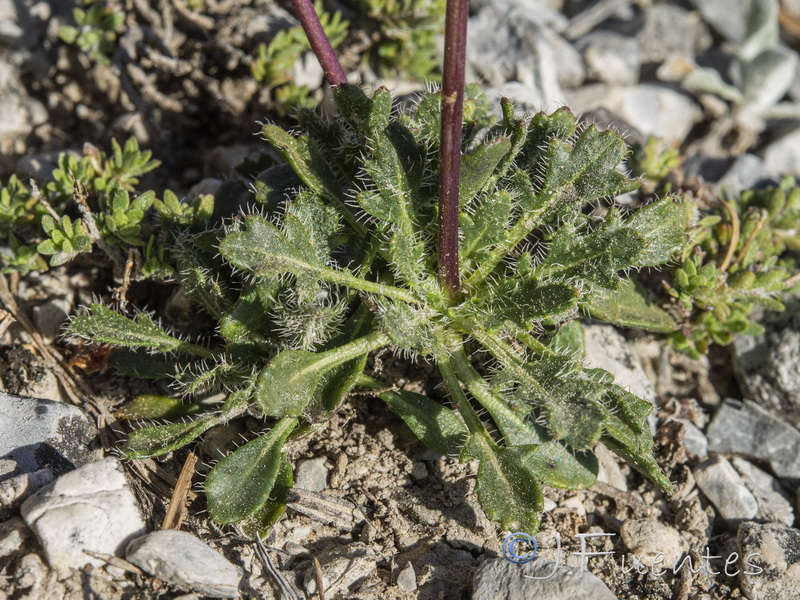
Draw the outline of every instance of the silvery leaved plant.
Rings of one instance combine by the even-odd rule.
[[[627,214],[612,206],[601,219],[582,209],[632,189],[635,185],[619,168],[629,150],[617,133],[579,126],[568,109],[521,119],[505,99],[497,121],[478,97],[465,97],[463,74],[466,2],[448,3],[443,91],[426,94],[409,111],[398,111],[387,88],[370,95],[347,83],[309,3],[296,1],[297,12],[333,88],[336,117],[328,121],[308,109],[298,111],[299,135],[266,124],[261,133],[286,161],[259,174],[256,187],[261,205],[221,227],[175,234],[168,258],[184,287],[218,323],[212,342],[201,345],[170,333],[149,313],[125,314],[96,303],[69,324],[69,335],[117,347],[115,362],[138,375],[172,378],[188,398],[213,390],[226,390],[226,401],[213,409],[159,397],[138,397],[127,410],[129,417],[166,418],[168,422],[132,431],[123,451],[131,459],[164,455],[191,442],[212,427],[247,413],[264,421],[265,429],[213,466],[204,484],[211,516],[221,524],[248,520],[263,529],[279,514],[281,495],[293,482],[283,447],[325,423],[352,391],[372,392],[398,413],[424,444],[439,453],[478,462],[476,493],[485,513],[504,528],[534,533],[538,529],[545,485],[567,489],[592,486],[598,473],[594,446],[604,444],[668,493],[672,486],[654,460],[648,418],[653,406],[619,386],[608,372],[581,364],[579,336],[569,322],[591,309],[594,299],[625,287],[631,270],[664,264],[685,247],[692,208],[670,196]],[[367,369],[369,353],[390,347],[401,359],[434,363],[447,393],[447,402],[401,389]],[[648,306],[629,305],[627,316]]]
[[[683,79],[682,84],[684,88],[697,94],[713,94],[731,104],[731,114],[714,125],[715,138],[719,138],[721,145],[731,148],[730,133],[735,133],[740,138],[733,146],[734,152],[745,150],[755,142],[758,134],[763,130],[767,119],[797,119],[800,115],[800,103],[782,100],[795,80],[798,58],[795,52],[780,43],[778,16],[780,7],[778,0],[747,0],[740,5],[745,13],[742,17],[744,29],[739,39],[731,39],[735,48],[728,71],[724,74],[711,67],[698,67]]]

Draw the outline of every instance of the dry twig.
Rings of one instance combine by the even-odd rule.
[[[195,467],[197,460],[197,456],[194,452],[190,452],[185,461],[182,469],[177,481],[171,497],[168,510],[163,522],[161,529],[180,529],[186,514],[187,508],[187,497],[191,487],[192,479],[195,473]]]

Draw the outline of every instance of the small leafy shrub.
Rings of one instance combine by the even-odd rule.
[[[679,256],[677,265],[670,264],[665,270],[662,285],[672,302],[665,298],[657,298],[660,308],[649,299],[659,295],[651,289],[649,294],[640,286],[627,285],[593,300],[589,311],[597,318],[666,334],[673,347],[696,359],[707,352],[711,344],[728,345],[736,334],[758,335],[763,329],[751,319],[755,306],[777,311],[783,311],[781,297],[792,292],[798,284],[796,262],[791,256],[800,246],[796,225],[800,216],[800,191],[794,178],[788,176],[777,186],[746,190],[739,198],[727,199],[725,195],[711,199],[711,208],[698,198],[706,195],[695,190],[678,190],[689,204],[695,206],[697,214],[689,229],[689,241]],[[652,139],[634,153],[629,165],[643,182],[641,190],[646,193],[668,193],[680,184],[680,156],[673,150],[660,149],[657,142]]]
[[[762,332],[763,328],[749,319],[752,310],[756,305],[781,312],[784,308],[779,298],[797,284],[795,261],[786,252],[800,250],[800,235],[796,227],[800,219],[800,191],[793,177],[788,177],[776,188],[744,191],[740,198],[723,201],[723,207],[700,220],[691,231],[693,243],[682,253],[680,266],[674,271],[672,282],[666,285],[667,292],[679,301],[683,311],[679,318],[680,328],[669,336],[675,347],[698,359],[712,343],[728,345],[737,333],[754,335]]]
[[[115,363],[140,376],[172,379],[187,399],[212,390],[227,390],[227,400],[214,410],[165,398],[139,399],[126,411],[129,417],[171,418],[191,412],[191,418],[132,431],[123,452],[131,459],[164,455],[192,441],[212,427],[248,412],[264,419],[268,428],[215,465],[205,483],[211,517],[222,523],[246,520],[264,529],[280,511],[280,492],[291,485],[291,470],[281,449],[288,441],[319,427],[354,389],[373,392],[396,410],[418,437],[437,452],[479,462],[476,493],[487,515],[507,529],[537,531],[543,499],[542,485],[569,488],[592,486],[599,466],[591,449],[601,442],[666,491],[672,487],[653,459],[648,417],[652,405],[616,385],[608,372],[584,367],[566,324],[587,309],[593,296],[625,286],[625,271],[662,264],[684,248],[691,207],[668,197],[625,216],[612,207],[602,220],[585,215],[583,206],[631,189],[634,183],[616,169],[628,151],[618,134],[580,127],[567,109],[519,120],[506,100],[498,123],[475,98],[466,104],[460,195],[460,272],[464,284],[461,298],[450,302],[438,282],[435,250],[441,95],[425,96],[410,114],[393,114],[390,92],[381,87],[371,99],[352,86],[340,85],[333,92],[340,120],[328,123],[307,109],[297,114],[305,133],[297,137],[269,124],[262,133],[287,161],[260,174],[257,198],[264,202],[262,211],[235,218],[226,227],[179,235],[168,254],[186,289],[219,324],[212,342],[200,345],[170,333],[147,313],[122,314],[96,303],[70,323],[69,335],[117,347]],[[365,372],[368,354],[386,346],[408,360],[427,360],[437,365],[451,404],[400,389]]]
[[[418,81],[438,81],[439,62],[437,48],[437,40],[444,28],[445,0],[347,0],[364,19],[366,29],[375,31],[369,48],[364,55],[364,59],[381,77],[394,77],[399,75]]]
[[[678,150],[673,148],[668,148],[664,142],[654,137],[649,137],[644,145],[636,144],[628,161],[631,170],[643,184],[642,192],[649,194],[658,188],[659,192],[668,192],[672,189],[666,185],[665,179],[682,164],[682,159]]]
[[[135,248],[144,262],[140,273],[145,276],[168,278],[174,274],[174,268],[167,262],[164,246],[170,240],[169,225],[181,229],[208,220],[213,210],[213,196],[201,196],[188,203],[179,201],[175,194],[166,189],[162,201],[151,191],[135,194],[140,177],[156,168],[160,163],[152,158],[152,152],[140,150],[137,140],[131,138],[122,146],[112,139],[112,153],[110,157],[93,146],[87,145],[81,158],[69,153],[61,154],[50,179],[40,185],[26,186],[14,175],[0,190],[0,239],[7,239],[7,247],[0,251],[0,265],[4,273],[15,271],[24,274],[62,265],[79,255],[89,253],[98,245],[119,267],[128,252]],[[161,227],[147,220],[146,215],[153,207],[161,218]]]
[[[59,31],[59,36],[66,44],[75,44],[97,62],[106,65],[111,64],[111,58],[116,48],[116,42],[118,33],[125,20],[125,13],[115,10],[102,1],[89,0],[84,2],[88,9],[77,8],[73,9],[73,16],[76,26],[62,26]]]
[[[293,80],[291,72],[295,64],[303,53],[310,51],[309,41],[301,26],[295,26],[278,32],[269,44],[260,44],[255,58],[250,66],[253,77],[259,82],[272,88],[273,98],[283,114],[300,107],[313,108],[315,103],[306,87],[297,85]],[[347,38],[349,22],[342,19],[339,11],[331,14],[324,11],[322,3],[318,1],[314,6],[326,35],[335,49]]]

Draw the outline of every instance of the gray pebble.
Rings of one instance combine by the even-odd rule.
[[[62,476],[30,497],[22,504],[21,513],[27,524],[34,532],[44,550],[50,566],[61,573],[67,573],[71,569],[80,568],[87,563],[101,567],[104,562],[85,553],[84,549],[110,555],[120,556],[129,540],[146,531],[136,500],[129,486],[121,465],[116,459],[109,458],[85,465]]]
[[[204,183],[205,188],[198,188],[196,183],[189,193],[189,197],[201,194],[213,194],[221,184],[223,179],[235,176],[235,168],[246,159],[257,160],[259,156],[259,147],[251,144],[235,144],[228,146],[215,146],[206,153],[203,160],[203,172],[204,178],[200,183]]]
[[[691,2],[700,12],[705,20],[719,33],[730,41],[738,44],[745,39],[747,8],[749,4],[748,0],[692,0]]]
[[[639,360],[632,354],[630,346],[620,332],[611,325],[584,325],[585,345],[585,362],[588,366],[608,370],[615,378],[615,383],[634,394],[649,401],[655,405],[657,398],[656,391],[647,377]]]
[[[324,72],[319,62],[312,53],[305,53],[294,64],[292,70],[292,78],[296,85],[301,86],[305,86],[309,89],[314,90],[319,88],[324,78]]]
[[[597,476],[597,480],[612,486],[620,490],[627,491],[627,481],[620,468],[618,460],[615,454],[600,443],[594,448],[594,452],[598,460],[599,468]]]
[[[21,549],[26,539],[28,539],[33,534],[21,517],[14,517],[6,521],[0,523],[0,559],[15,553]]]
[[[38,125],[47,120],[48,116],[47,112],[38,101],[30,98],[22,81],[17,67],[9,60],[0,60],[0,142],[7,144],[23,139],[33,131],[34,126]]]
[[[522,83],[515,81],[511,81],[498,86],[486,88],[486,93],[487,97],[494,101],[497,108],[497,112],[499,115],[499,99],[503,97],[511,100],[517,112],[530,114],[541,111],[549,102],[540,92]]]
[[[240,575],[239,570],[219,553],[188,532],[173,530],[161,530],[144,535],[133,540],[127,546],[126,559],[158,579],[175,585],[180,588],[194,591],[216,598],[238,598]]]
[[[409,561],[397,576],[397,586],[408,592],[414,592],[417,588],[416,574],[412,565]]]
[[[706,458],[708,454],[708,442],[706,437],[702,430],[696,426],[693,422],[687,419],[673,419],[683,424],[684,432],[683,445],[688,453],[701,460]]]
[[[328,475],[330,470],[326,464],[328,460],[323,457],[298,461],[295,471],[295,487],[310,491],[319,492],[325,490],[328,486]]]
[[[411,474],[412,479],[418,482],[424,481],[429,475],[428,470],[424,462],[419,461],[415,461],[413,464]]]
[[[743,562],[739,576],[742,589],[750,600],[780,600],[800,597],[800,531],[774,523],[762,524],[747,522],[739,527],[737,535],[737,546]]]
[[[56,297],[48,300],[43,303],[33,307],[32,312],[32,318],[39,332],[48,340],[52,341],[59,337],[61,333],[61,328],[69,316],[72,306],[69,299]]]
[[[210,177],[204,178],[192,186],[187,194],[187,199],[194,199],[201,195],[215,195],[221,186],[223,182],[221,179]]]
[[[32,587],[47,579],[48,569],[38,554],[31,553],[24,556],[18,563],[14,574],[17,586],[23,589]]]
[[[759,131],[764,128],[763,119],[775,116],[788,108],[790,118],[797,118],[798,107],[783,106],[779,108],[775,107],[792,87],[798,63],[798,55],[791,49],[777,45],[764,50],[743,65],[740,70],[737,83],[741,88],[744,95],[744,100],[736,116],[737,121],[746,127]],[[771,114],[773,109],[779,111],[775,115]]]
[[[53,473],[48,467],[32,473],[25,473],[0,481],[0,508],[7,509],[15,507],[19,505],[28,497],[46,485],[53,481]]]
[[[345,593],[350,590],[350,586],[377,571],[377,561],[373,550],[361,542],[356,542],[327,550],[317,556],[321,567],[322,581],[326,595],[334,596],[339,593]],[[304,588],[309,595],[317,594],[316,569],[312,564],[306,571],[304,578]]]
[[[74,406],[49,400],[16,396],[0,391],[0,430],[3,434],[0,438],[0,458],[16,461],[19,472],[30,473],[48,467],[57,475],[94,460],[97,453],[90,447],[97,434],[93,423],[83,411]]]
[[[763,334],[756,336],[735,336],[733,346],[733,368],[747,395],[768,411],[796,427],[800,427],[800,302],[792,300],[787,302],[785,312],[771,317],[763,323],[766,329]],[[797,140],[800,147],[800,135]]]
[[[635,125],[643,134],[658,137],[670,143],[681,143],[693,126],[701,117],[701,111],[691,98],[667,85],[655,84],[644,84],[623,87],[604,84],[594,84],[575,90],[565,90],[566,102],[578,115],[603,107],[619,115],[622,119]]]
[[[714,457],[705,461],[693,471],[697,485],[704,494],[714,505],[721,517],[731,524],[755,518],[758,513],[758,504],[756,499],[744,483],[739,475],[727,460],[721,457]]]
[[[631,519],[624,522],[620,531],[621,537],[626,546],[635,556],[641,564],[655,571],[672,568],[680,559],[685,549],[679,531],[655,519],[644,518],[642,519]]]
[[[16,461],[12,459],[5,458],[0,460],[0,481],[16,476],[18,473],[18,466]]]
[[[641,15],[637,28],[636,41],[639,47],[641,63],[661,63],[671,60],[693,61],[696,54],[705,50],[710,46],[712,41],[708,28],[697,13],[672,4],[663,3],[650,5]]]
[[[576,87],[582,84],[586,76],[586,71],[583,59],[579,51],[569,42],[562,37],[552,29],[546,27],[542,33],[545,41],[552,48],[554,60],[556,61],[556,75],[558,82],[561,86],[569,88]]]
[[[25,181],[30,177],[40,183],[51,177],[52,172],[56,167],[57,163],[58,153],[50,153],[32,154],[21,157],[15,165],[15,171],[16,175]],[[76,152],[64,152],[67,154],[71,154],[80,159],[80,154]]]
[[[543,559],[536,559],[524,565],[516,565],[502,558],[486,560],[477,570],[474,576],[472,600],[515,600],[525,598],[545,598],[549,600],[617,600],[615,596],[603,581],[587,570],[582,573],[551,561]]]
[[[288,554],[292,556],[304,556],[309,554],[308,549],[301,545],[293,541],[289,540],[284,545],[284,551]]]
[[[19,17],[14,0],[0,0],[0,40],[4,45],[12,43],[24,37],[25,32],[20,25]]]
[[[506,1],[489,3],[470,19],[468,31],[468,79],[479,79],[491,86],[500,86],[510,82],[519,82],[534,92],[539,100],[533,108],[537,110],[553,108],[564,101],[558,78],[558,68],[554,50],[544,32],[549,27],[541,21],[542,10],[531,11],[529,6]],[[535,1],[531,3],[537,6],[544,3]],[[503,39],[504,43],[498,44],[497,39]]]
[[[726,400],[718,410],[706,431],[709,452],[732,454],[768,462],[775,475],[780,478],[800,479],[800,431],[775,417],[753,402],[742,402],[734,400]]]
[[[771,178],[771,173],[768,167],[761,158],[753,154],[744,154],[737,157],[716,185],[716,189],[724,190],[728,193],[730,197],[736,197],[740,195],[742,191],[755,187],[758,183]]]
[[[583,37],[576,43],[576,47],[581,51],[586,67],[588,78],[610,84],[629,85],[638,83],[639,78],[640,64],[639,49],[635,40],[627,36],[607,31],[598,31]]]
[[[740,475],[745,485],[751,492],[758,502],[758,510],[757,519],[772,522],[779,522],[791,527],[794,523],[795,517],[791,499],[774,477],[741,458],[735,457],[730,460],[732,465]]]

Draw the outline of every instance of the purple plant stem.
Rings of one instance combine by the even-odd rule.
[[[452,304],[458,302],[461,294],[458,253],[458,229],[461,144],[468,12],[468,0],[448,0],[446,11],[441,124],[438,235],[438,267],[440,283]]]
[[[339,61],[314,9],[312,0],[292,0],[295,12],[309,40],[312,50],[322,66],[326,78],[331,87],[347,83],[346,75]]]

